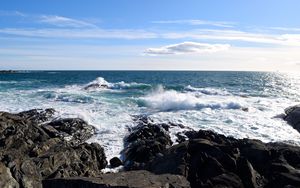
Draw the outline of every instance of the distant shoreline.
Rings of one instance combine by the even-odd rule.
[[[20,71],[12,70],[0,70],[0,74],[13,73],[18,73]]]

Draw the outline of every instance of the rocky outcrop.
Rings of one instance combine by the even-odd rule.
[[[234,187],[239,188],[243,187],[247,188],[272,187],[300,187],[300,150],[298,147],[277,143],[264,143],[258,140],[244,139],[236,139],[222,135],[209,131],[199,130],[201,131],[187,131],[177,134],[179,143],[169,147],[169,144],[164,145],[161,150],[143,150],[148,147],[146,140],[150,139],[154,142],[159,142],[159,137],[155,137],[156,133],[153,129],[154,126],[159,130],[164,132],[164,138],[168,137],[168,133],[164,127],[172,127],[165,124],[155,124],[150,120],[143,119],[143,123],[139,124],[137,128],[132,131],[128,138],[136,138],[133,143],[144,141],[144,146],[135,145],[133,150],[130,143],[124,151],[130,151],[130,155],[124,155],[126,161],[134,160],[135,163],[143,163],[143,165],[136,165],[134,169],[142,169],[147,170],[155,174],[174,174],[186,177],[192,187]],[[140,152],[144,155],[150,155],[151,157],[143,158],[142,162],[136,160],[133,156],[139,156]]]
[[[0,163],[4,165],[7,169],[3,168],[3,172],[8,169],[11,172],[12,180],[16,180],[19,187],[41,187],[41,180],[49,178],[69,177],[80,176],[95,176],[101,174],[101,169],[105,168],[107,163],[103,148],[97,143],[88,144],[83,142],[93,134],[94,128],[82,120],[78,119],[65,119],[53,120],[54,109],[47,109],[45,110],[32,110],[16,114],[12,114],[4,112],[0,112]],[[1,176],[1,178],[10,177],[8,172]]]
[[[172,142],[170,137],[167,132],[166,129],[159,124],[154,124],[150,119],[143,117],[139,117],[136,121],[138,122],[137,126],[132,129],[131,132],[125,139],[126,146],[122,153],[124,154],[125,162],[125,166],[126,170],[139,168],[147,162],[151,160],[162,153],[166,148],[171,146]]]
[[[108,85],[104,84],[96,83],[92,83],[84,87],[84,90],[95,89],[108,89]]]
[[[19,188],[19,185],[17,181],[13,178],[9,168],[7,168],[4,164],[0,162],[0,187],[3,188]]]
[[[109,188],[116,187],[121,188],[119,187],[126,188],[172,188],[190,188],[189,182],[188,182],[185,177],[177,175],[166,174],[160,175],[156,175],[151,173],[147,171],[127,171],[129,172],[124,172],[105,174],[101,175],[96,178],[75,178],[53,179],[43,180],[43,188],[58,188],[56,187],[64,188],[79,188],[83,187],[88,188]]]
[[[159,174],[169,173],[183,175],[188,179],[192,187],[255,187],[283,187],[287,186],[296,187],[300,186],[300,148],[278,143],[273,143],[265,144],[258,140],[242,139],[240,140],[227,137],[208,131],[200,131],[188,134],[190,139],[172,147],[166,150],[161,157],[158,157],[148,163],[146,169],[154,173]]]
[[[52,121],[41,126],[47,133],[55,137],[59,137],[63,138],[69,142],[70,143],[74,144],[78,144],[83,142],[90,138],[95,132],[95,128],[93,126],[89,125],[84,121],[82,119],[76,118],[67,118],[65,119],[60,119]]]
[[[284,120],[285,120],[295,129],[299,132],[300,132],[300,105],[295,105],[297,106],[287,107],[289,108],[285,109],[285,113]]]
[[[123,162],[118,158],[110,159],[110,167],[117,167],[124,164],[125,172],[102,174],[101,170],[106,167],[107,163],[103,149],[100,145],[95,143],[89,144],[84,142],[94,133],[94,128],[81,119],[53,119],[54,109],[46,110],[32,110],[16,114],[0,112],[0,187],[67,187],[182,187],[196,187],[217,188],[221,187],[244,188],[264,188],[300,187],[300,147],[278,143],[264,143],[258,140],[244,139],[236,139],[204,130],[196,131],[187,129],[183,126],[170,123],[157,124],[146,117],[136,117],[137,126],[130,130],[130,134],[125,139],[125,148],[122,153]],[[298,106],[287,110],[286,120],[297,124]],[[168,131],[175,127],[182,130],[177,136],[178,143],[173,146]]]

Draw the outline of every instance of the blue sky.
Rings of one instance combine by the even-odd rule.
[[[0,69],[5,69],[68,70],[170,70],[249,70],[272,71],[300,71],[300,31],[299,12],[300,2],[296,0],[253,0],[249,1],[229,0],[189,0],[185,1],[175,0],[153,0],[149,1],[143,0],[45,0],[1,0],[0,5]]]

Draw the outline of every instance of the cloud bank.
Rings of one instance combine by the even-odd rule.
[[[209,44],[205,43],[189,42],[184,42],[182,43],[174,44],[157,48],[149,48],[144,51],[144,54],[151,55],[170,55],[185,54],[189,54],[208,53],[212,53],[229,49],[230,45],[228,44]]]

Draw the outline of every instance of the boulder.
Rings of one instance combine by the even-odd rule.
[[[284,120],[288,122],[291,126],[299,132],[300,132],[300,105],[296,105],[296,106],[289,107],[285,109],[285,114],[286,114],[284,118]]]
[[[151,120],[142,118],[138,120],[138,125],[132,129],[129,135],[125,139],[125,144],[126,142],[125,148],[122,152],[124,156],[125,160],[125,168],[135,168],[134,166],[144,165],[143,164],[149,161],[158,155],[160,155],[166,148],[171,146],[172,142],[170,137],[168,133],[163,126],[158,124],[154,124]]]
[[[109,163],[110,161],[110,166],[113,168],[119,167],[119,166],[123,165],[123,163],[118,157],[114,157],[111,159],[110,159]]]

